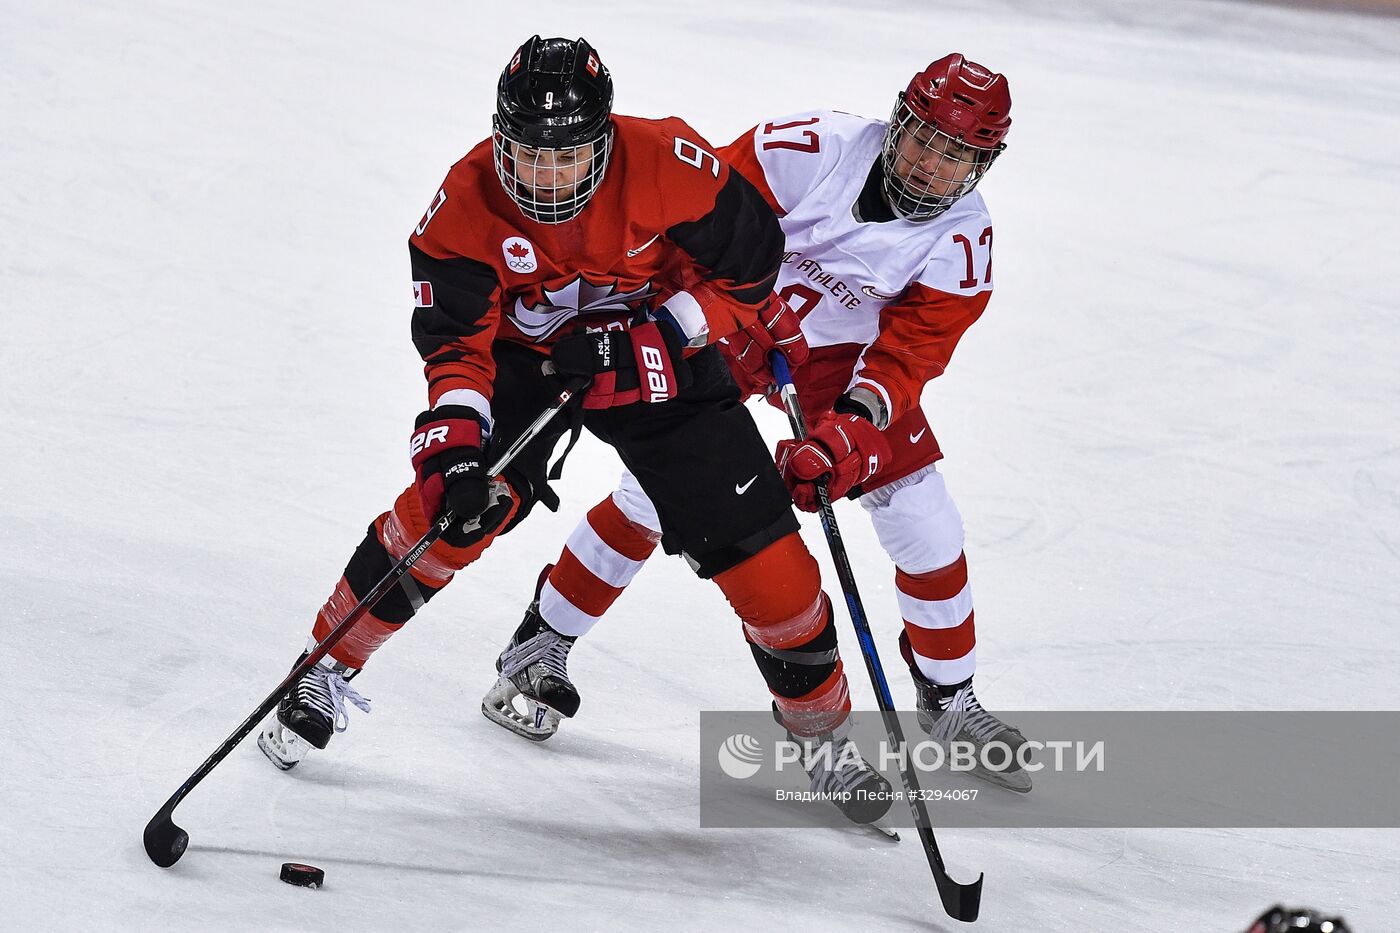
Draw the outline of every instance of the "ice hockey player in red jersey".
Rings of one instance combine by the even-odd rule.
[[[992,290],[992,225],[977,184],[1003,150],[1010,123],[1010,91],[1005,77],[953,53],[919,71],[900,94],[889,122],[828,111],[802,113],[759,124],[722,151],[725,158],[751,180],[780,217],[787,244],[776,290],[785,302],[768,306],[756,322],[726,340],[733,373],[746,393],[762,392],[772,381],[766,358],[774,348],[786,355],[812,428],[809,440],[780,442],[777,459],[799,508],[816,510],[815,479],[827,477],[832,495],[859,498],[892,562],[904,622],[899,644],[916,683],[921,720],[937,738],[1021,745],[1024,737],[981,707],[972,686],[976,655],[973,612],[961,519],[935,463],[943,456],[919,401],[926,383],[943,373],[960,338],[987,306]],[[589,511],[543,579],[531,612],[574,638],[586,633],[619,595],[652,552],[661,526],[642,485],[626,474],[618,491]],[[548,719],[532,730],[511,723],[517,690],[534,709],[529,687],[502,677],[483,701],[487,717],[540,739],[559,722]],[[982,776],[1016,791],[1030,790],[1029,774],[1016,768]]]
[[[578,417],[589,431],[615,448],[650,502],[674,552],[684,554],[701,577],[715,580],[738,616],[785,725],[833,766],[821,780],[854,792],[843,809],[853,820],[874,820],[888,808],[888,783],[854,753],[842,729],[851,706],[829,600],[820,587],[817,565],[801,540],[789,493],[736,389],[716,342],[769,314],[784,241],[775,214],[760,192],[679,118],[648,120],[612,114],[612,77],[589,42],[534,37],[521,46],[500,76],[493,133],[452,168],[408,242],[414,281],[413,341],[425,363],[429,408],[418,416],[409,450],[417,479],[370,526],[313,626],[312,646],[415,544],[444,507],[463,519],[417,561],[396,589],[354,627],[283,701],[258,740],[272,762],[286,770],[347,726],[345,704],[369,707],[349,681],[383,643],[495,540],[523,521],[535,504],[558,505],[547,484],[547,459],[568,426],[557,419],[492,483],[486,470],[490,445],[507,446],[557,397],[563,378],[592,377]],[[534,614],[516,632],[504,661],[556,715],[572,715],[578,703],[565,667],[572,638]]]

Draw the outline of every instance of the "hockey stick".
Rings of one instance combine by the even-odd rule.
[[[157,866],[167,868],[175,864],[185,852],[189,841],[188,833],[173,822],[173,812],[180,803],[258,724],[281,700],[284,695],[348,633],[350,629],[386,595],[455,520],[455,514],[449,510],[440,515],[420,540],[365,596],[290,673],[257,708],[190,776],[155,814],[144,829],[143,840],[146,853]],[[495,478],[590,381],[588,377],[575,377],[561,391],[556,401],[540,414],[490,467],[489,476]]]
[[[856,584],[825,481],[816,482],[820,518],[869,676],[873,684],[889,739],[896,749],[905,748],[905,740]],[[983,874],[970,884],[958,883],[949,876],[935,838],[916,775],[907,762],[900,772],[906,794],[944,909],[949,916],[963,922],[974,922],[978,917]],[[786,360],[778,351],[770,355],[770,363],[794,434],[798,440],[805,440],[809,433]]]

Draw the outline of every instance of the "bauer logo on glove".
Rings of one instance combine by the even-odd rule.
[[[647,321],[625,331],[579,332],[562,336],[551,348],[551,360],[556,372],[566,376],[581,375],[591,377],[593,381],[584,399],[584,409],[598,409],[629,405],[639,402],[656,403],[669,401],[688,385],[690,377],[680,336],[670,325],[654,321]]]

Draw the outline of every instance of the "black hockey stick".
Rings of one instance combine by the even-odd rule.
[[[816,482],[820,519],[869,675],[873,684],[888,736],[895,749],[905,748],[905,737],[902,731],[839,529],[826,482]],[[906,794],[944,909],[949,916],[960,921],[971,922],[978,918],[983,874],[970,884],[958,883],[949,876],[935,838],[916,775],[907,762],[900,772]],[[807,438],[808,431],[786,359],[776,351],[769,359],[794,434],[799,441]]]
[[[258,707],[190,776],[155,814],[145,827],[143,838],[146,853],[157,866],[167,868],[175,864],[186,850],[189,840],[188,833],[173,822],[173,812],[182,800],[252,731],[294,685],[367,613],[385,596],[455,520],[455,514],[449,510],[440,515],[425,534],[412,548],[286,677]],[[496,477],[590,381],[588,377],[575,377],[560,393],[556,401],[540,414],[490,467],[489,476]]]

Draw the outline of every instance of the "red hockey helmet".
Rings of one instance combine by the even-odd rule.
[[[941,214],[974,188],[994,160],[1005,148],[1004,138],[1010,127],[1011,95],[1006,77],[954,53],[939,59],[914,76],[905,91],[898,95],[883,150],[884,190],[893,212],[909,220],[925,220]]]

